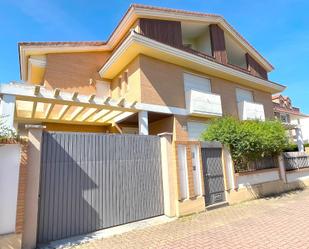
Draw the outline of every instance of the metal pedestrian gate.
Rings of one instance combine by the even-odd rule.
[[[87,233],[101,229],[161,215],[163,214],[163,197],[161,169],[160,138],[154,136],[120,135],[89,133],[54,133],[44,132],[42,137],[41,172],[39,204],[39,214],[37,240],[39,245],[51,241]]]
[[[202,155],[203,173],[205,189],[205,199],[206,205],[210,205],[226,201],[225,200],[225,195],[224,178],[222,164],[222,147],[220,143],[214,142],[202,142]]]

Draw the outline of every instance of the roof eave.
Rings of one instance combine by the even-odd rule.
[[[110,78],[115,76],[113,72],[111,75],[110,71],[111,67],[116,65],[117,60],[134,44],[140,44],[159,53],[156,54],[164,54],[174,58],[178,58],[183,61],[189,63],[195,64],[201,67],[207,68],[211,71],[215,71],[218,73],[222,73],[226,75],[231,75],[232,77],[242,79],[242,81],[247,81],[255,83],[258,85],[267,87],[271,93],[278,93],[283,91],[286,87],[282,85],[259,78],[231,68],[218,63],[184,51],[159,42],[146,37],[136,33],[137,32],[132,31],[130,35],[123,42],[117,49],[101,69],[99,73],[101,77]],[[140,51],[135,51],[136,55],[140,54]],[[188,66],[187,64],[182,66]],[[121,69],[119,65],[119,70]]]

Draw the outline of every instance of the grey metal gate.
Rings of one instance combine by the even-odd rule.
[[[161,215],[163,214],[163,201],[161,169],[160,139],[154,136],[120,135],[77,133],[52,133],[44,132],[42,140],[41,169],[38,231],[37,240],[39,245],[55,240],[87,233],[101,229]]]
[[[203,173],[205,189],[205,199],[206,205],[210,205],[218,203],[225,201],[225,195],[224,178],[222,166],[222,147],[220,143],[213,142],[209,143],[210,142],[202,143],[202,155]]]

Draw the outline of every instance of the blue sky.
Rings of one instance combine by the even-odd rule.
[[[270,74],[270,80],[286,85],[288,89],[284,92],[291,97],[294,105],[300,107],[302,111],[309,114],[309,79],[308,75],[309,71],[309,0],[261,0],[257,1],[239,0],[155,0],[137,0],[133,3],[141,3],[151,5],[212,13],[223,15],[232,26],[238,30],[254,47],[274,65],[275,71]],[[125,0],[96,1],[68,0],[0,0],[0,52],[1,56],[0,63],[0,82],[8,82],[12,80],[19,80],[19,73],[17,43],[21,41],[63,41],[106,40],[115,27],[122,16],[132,2]]]

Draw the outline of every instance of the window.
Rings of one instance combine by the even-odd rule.
[[[184,83],[185,91],[193,90],[210,93],[211,91],[211,87],[210,80],[206,78],[197,76],[192,74],[185,73],[184,76]]]
[[[244,101],[250,102],[254,102],[253,99],[253,95],[251,91],[246,90],[238,88],[236,90],[236,95],[237,103],[240,103]]]
[[[211,93],[211,87],[210,80],[206,78],[186,73],[184,75],[184,85],[185,95],[186,107],[189,108],[190,108],[190,96],[191,90],[193,90],[199,92],[207,93]]]
[[[289,123],[289,118],[288,114],[280,114],[280,118],[281,122],[285,123]]]
[[[180,183],[179,181],[179,190],[180,192],[179,197],[181,200],[189,198],[188,174],[187,163],[186,146],[184,145],[178,145],[177,149],[178,161],[178,171]]]
[[[187,123],[189,139],[190,140],[192,141],[201,140],[201,135],[204,130],[207,129],[208,124],[207,123],[197,122],[189,122]]]

